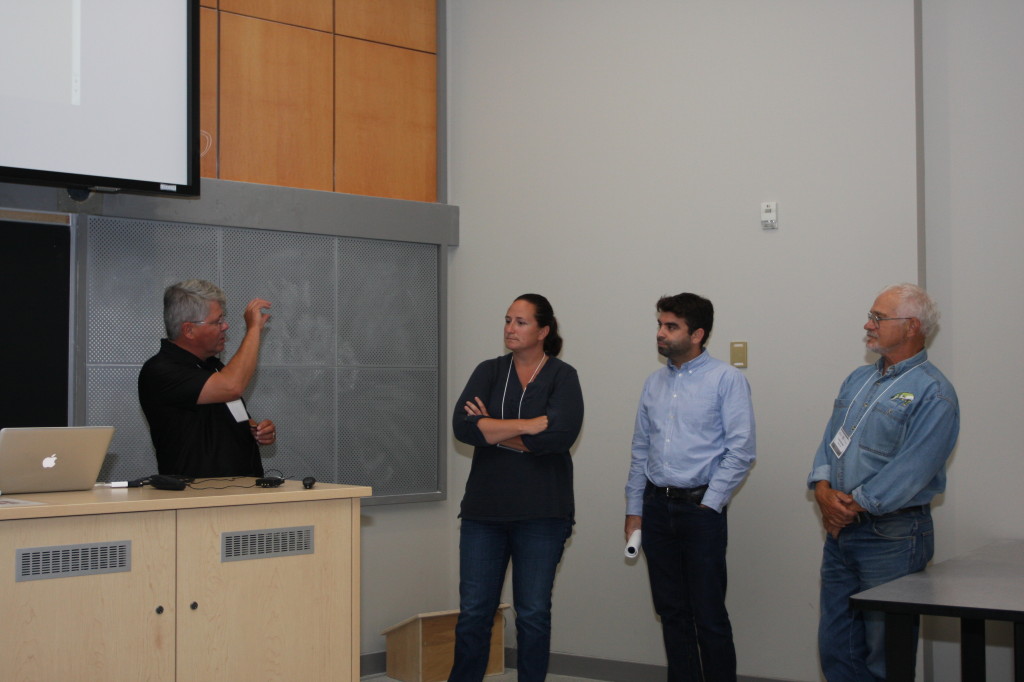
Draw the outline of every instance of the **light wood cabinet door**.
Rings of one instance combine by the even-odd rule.
[[[336,41],[335,168],[335,191],[365,195],[430,202],[437,201],[437,148],[436,77],[437,59],[435,55],[365,41],[338,37]]]
[[[332,31],[333,13],[333,0],[220,0],[220,9],[224,11],[328,32]]]
[[[427,52],[436,53],[436,33],[437,29],[436,0],[335,0],[335,23],[334,32],[339,35],[363,39]]]
[[[74,680],[78,682],[109,682],[113,680],[175,680],[175,511],[159,511],[138,513],[0,521],[0,547],[9,553],[0,564],[0,664],[5,682],[38,682],[44,680]],[[76,559],[96,556],[73,548],[86,544],[116,545],[130,540],[130,570],[95,574],[88,573],[88,564]],[[45,574],[59,576],[16,581],[16,550],[32,549],[32,554],[52,568],[58,549],[77,558],[73,561],[61,560],[61,571],[47,570]]]
[[[220,76],[219,175],[221,179],[300,188],[331,191],[333,187],[333,127],[332,36],[321,32],[220,12]]]
[[[358,550],[358,503],[349,499],[186,510],[179,511],[178,578],[178,681],[207,682],[211,680],[328,680],[344,682],[358,681]],[[287,541],[300,529],[312,528],[313,552],[292,554],[270,550],[298,546]],[[241,550],[227,554],[242,559],[223,560],[225,543]]]

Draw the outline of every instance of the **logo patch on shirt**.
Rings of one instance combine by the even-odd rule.
[[[889,399],[905,407],[914,401],[914,394],[907,392],[901,392],[894,395]]]

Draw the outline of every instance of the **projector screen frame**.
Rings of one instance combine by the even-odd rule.
[[[91,192],[117,192],[124,191],[137,193],[193,197],[200,196],[200,16],[199,0],[180,0],[186,4],[185,91],[185,148],[181,150],[185,171],[185,182],[164,182],[160,180],[66,171],[58,168],[36,168],[5,165],[3,156],[0,152],[0,182],[53,186],[67,189],[70,197],[77,201],[84,201]],[[160,135],[160,129],[154,126],[153,135]],[[76,149],[69,149],[68,156],[75,155]],[[154,73],[152,78],[161,79],[160,73]]]

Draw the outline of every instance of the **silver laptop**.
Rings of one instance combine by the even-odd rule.
[[[81,490],[91,489],[95,484],[114,433],[113,426],[88,426],[84,427],[21,427],[0,429],[0,491],[1,495]]]

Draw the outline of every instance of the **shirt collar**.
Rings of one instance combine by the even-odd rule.
[[[677,369],[671,361],[672,360],[667,360],[666,364],[669,371],[672,372],[684,372],[691,373],[702,367],[706,364],[710,357],[705,347],[698,356],[682,365]]]
[[[876,370],[883,376],[888,376],[895,377],[927,361],[928,357],[926,349],[922,349],[922,351],[907,359],[891,366],[886,371],[883,366],[885,360],[880,357],[876,362]]]
[[[179,362],[194,362],[199,366],[204,367],[213,371],[217,371],[220,363],[218,356],[212,356],[205,361],[189,351],[176,344],[169,339],[163,338],[161,341],[161,350],[165,353],[175,356]]]

